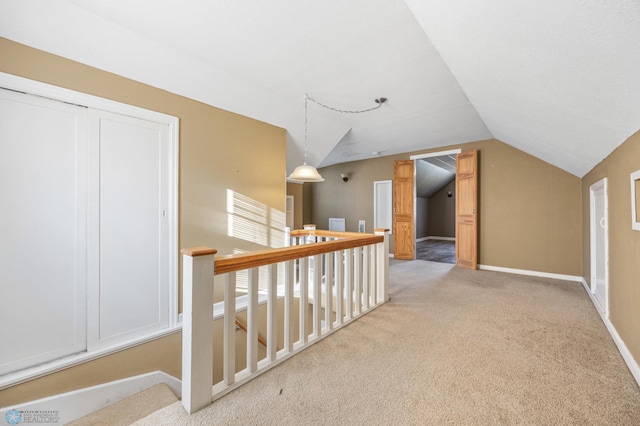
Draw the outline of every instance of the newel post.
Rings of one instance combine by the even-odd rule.
[[[379,228],[375,230],[375,234],[384,236],[384,241],[378,244],[377,251],[377,283],[378,281],[376,303],[386,303],[389,299],[389,229]]]
[[[183,318],[182,341],[182,404],[186,411],[191,414],[211,404],[212,400],[213,372],[213,309],[214,256],[217,250],[206,247],[196,247],[181,250],[183,257]]]

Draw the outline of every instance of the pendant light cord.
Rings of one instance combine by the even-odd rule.
[[[375,101],[378,105],[367,109],[359,110],[343,110],[332,107],[324,104],[311,97],[307,94],[305,94],[305,112],[306,110],[306,105],[307,99],[312,101],[320,106],[329,110],[341,113],[354,114],[369,112],[380,108],[387,99],[383,97],[375,99]]]
[[[307,153],[308,155],[307,142],[307,131],[308,127],[307,112],[307,106],[309,97],[306,93],[304,99],[305,104],[304,107],[305,110],[304,115],[304,145],[305,149],[304,156],[304,164],[308,164],[308,160]]]
[[[324,104],[311,97],[305,93],[304,100],[304,150],[304,165],[308,164],[308,149],[307,145],[308,123],[308,100],[309,100],[324,108],[338,113],[355,114],[363,113],[372,111],[380,108],[387,99],[383,97],[375,99],[377,106],[366,109],[360,110],[343,110],[332,107]]]

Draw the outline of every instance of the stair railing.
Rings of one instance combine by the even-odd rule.
[[[366,313],[388,301],[388,229],[377,229],[374,234],[338,232],[315,230],[315,226],[305,226],[304,230],[291,231],[288,236],[290,243],[288,247],[231,255],[215,256],[217,250],[206,247],[183,249],[183,305],[182,404],[187,412],[193,413],[209,405],[213,401],[301,351]],[[236,278],[239,271],[247,271],[246,368],[236,373]],[[224,328],[222,340],[214,342],[212,302],[213,298],[214,275],[224,276]],[[223,344],[223,380],[213,385],[213,345]],[[261,325],[266,329],[266,355],[258,360],[258,331]],[[259,300],[266,299],[266,324],[259,323],[261,314]],[[260,288],[260,268],[266,268],[266,283]],[[280,310],[282,319],[277,318]],[[279,343],[279,331],[282,335]]]

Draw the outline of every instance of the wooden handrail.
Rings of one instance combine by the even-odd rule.
[[[246,333],[248,333],[248,329],[246,324],[244,324],[241,320],[236,318],[235,323],[236,325]],[[265,347],[267,347],[267,343],[265,339],[261,336],[258,333],[258,342]]]
[[[237,254],[220,256],[215,259],[215,274],[217,275],[286,261],[368,245],[381,243],[385,240],[383,236],[359,233],[348,233],[324,231],[319,231],[307,231],[301,235],[308,235],[325,236],[320,234],[329,233],[338,237],[349,235],[349,237],[337,240],[308,244]]]
[[[333,237],[342,239],[345,238],[360,238],[369,234],[354,232],[333,231],[329,230],[313,230],[299,229],[290,231],[290,235],[297,237],[310,236]]]

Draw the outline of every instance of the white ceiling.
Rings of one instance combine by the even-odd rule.
[[[390,99],[380,109],[364,114],[339,114],[309,103],[308,142],[309,162],[317,167],[372,157],[375,150],[387,155],[455,144],[494,137],[581,177],[640,127],[640,2],[636,0],[536,0],[482,0],[327,0],[314,2],[295,0],[258,1],[184,0],[0,0],[0,36],[288,129],[287,166],[289,172],[302,161],[304,150],[304,93],[337,109],[352,110],[375,107],[374,98],[383,97]]]

